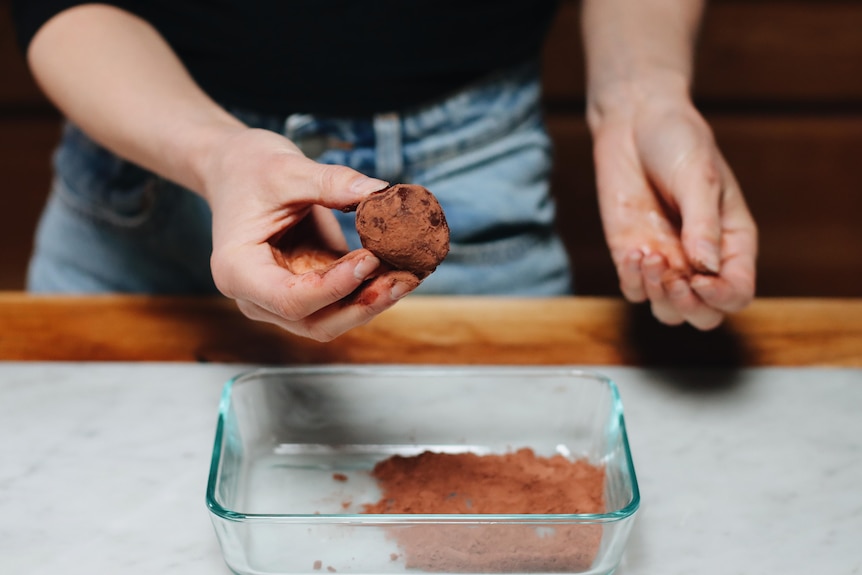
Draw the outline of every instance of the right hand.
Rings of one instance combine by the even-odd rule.
[[[361,249],[348,253],[345,239],[331,209],[342,209],[357,203],[366,196],[385,187],[386,182],[367,177],[347,167],[320,164],[309,159],[291,142],[278,134],[264,130],[240,128],[227,137],[209,153],[203,178],[203,194],[209,203],[213,216],[213,248],[211,267],[216,286],[225,295],[235,300],[240,310],[249,318],[275,324],[295,334],[321,341],[329,341],[352,328],[366,323],[418,286],[419,280],[408,274],[388,271],[370,251]],[[307,271],[309,251],[318,254],[335,254],[327,266]]]

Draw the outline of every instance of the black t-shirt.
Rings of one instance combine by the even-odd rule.
[[[327,115],[357,115],[405,109],[442,96],[495,71],[538,57],[558,0],[111,0],[107,1],[147,19],[165,37],[203,89],[222,104],[268,113],[287,114],[299,112]],[[25,48],[43,23],[62,10],[85,2],[70,0],[14,0],[13,13],[21,43]]]

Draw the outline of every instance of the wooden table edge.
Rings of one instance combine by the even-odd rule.
[[[126,361],[215,362],[267,364],[313,364],[330,363],[628,365],[689,367],[790,366],[862,367],[862,299],[773,298],[756,300],[748,309],[729,317],[719,329],[703,333],[686,326],[668,327],[655,322],[645,305],[632,305],[618,298],[588,297],[531,298],[410,296],[369,323],[327,343],[313,342],[243,317],[231,301],[217,297],[176,297],[121,295],[89,296],[36,296],[18,292],[0,292],[0,361]]]

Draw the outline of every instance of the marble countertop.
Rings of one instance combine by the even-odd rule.
[[[598,369],[619,383],[643,501],[619,575],[763,573],[862,573],[862,369],[754,368],[737,371],[667,371],[602,366]],[[235,365],[134,363],[0,363],[0,573],[88,575],[94,573],[227,574],[203,499],[222,383],[245,368]]]

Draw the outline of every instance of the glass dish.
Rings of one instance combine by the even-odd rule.
[[[625,429],[621,402],[615,383],[603,376],[563,367],[497,367],[330,366],[263,369],[238,376],[224,385],[205,500],[227,565],[237,574],[455,572],[610,574],[618,566],[639,504],[638,487]],[[424,451],[458,453],[503,454],[527,447],[540,456],[562,455],[604,467],[604,513],[585,514],[363,514],[363,505],[376,502],[382,495],[369,471],[380,461],[394,455],[416,455]],[[424,559],[417,561],[401,535],[409,535],[424,546]]]

